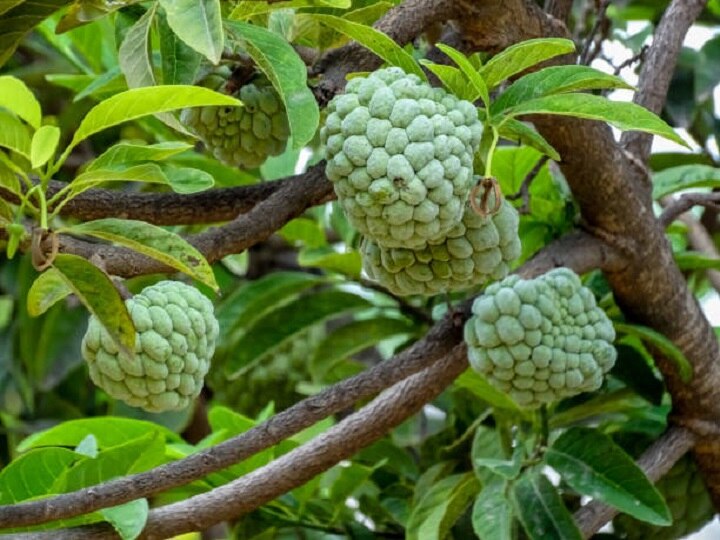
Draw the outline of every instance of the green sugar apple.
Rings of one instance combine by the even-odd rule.
[[[348,81],[345,94],[335,96],[328,106],[328,116],[320,134],[326,149],[326,173],[351,224],[382,247],[423,248],[428,241],[438,240],[448,233],[461,219],[465,202],[473,183],[473,156],[479,146],[482,130],[476,109],[470,102],[461,100],[441,89],[432,87],[397,67],[391,67]]]
[[[364,240],[361,250],[364,268],[368,276],[393,293],[400,296],[416,294],[426,295],[465,290],[491,280],[503,279],[509,271],[509,263],[519,256],[521,248],[518,232],[519,217],[517,211],[504,199],[497,214],[485,217],[478,215],[467,202],[461,222],[454,226],[443,240],[429,241],[427,246],[418,250],[403,248],[383,248],[368,238]]]
[[[700,529],[712,519],[715,514],[714,508],[701,476],[690,456],[685,456],[673,466],[669,472],[656,483],[656,487],[665,499],[671,512],[673,522],[670,526],[662,527],[639,521],[625,514],[618,515],[613,522],[614,529],[622,537],[631,540],[675,540],[683,538]]]
[[[516,275],[509,276],[502,281],[492,284],[474,301],[472,309],[473,315],[465,325],[464,334],[471,366],[487,378],[491,384],[510,395],[518,404],[530,408],[599,388],[605,375],[614,365],[617,354],[612,344],[615,338],[613,325],[604,312],[598,307],[590,290],[582,285],[578,276],[568,268],[557,268],[535,279],[525,280]]]
[[[225,164],[245,168],[257,168],[270,156],[281,154],[285,149],[289,134],[289,127],[285,108],[278,94],[265,76],[259,76],[241,87],[235,96],[243,102],[243,107],[217,106],[197,107],[184,110],[181,116],[181,121],[197,134],[214,157]]]
[[[185,408],[199,394],[213,354],[219,331],[219,325],[214,315],[212,302],[195,288],[177,281],[162,281],[145,289],[125,302],[136,330],[135,354],[132,359],[120,353],[115,343],[96,317],[91,315],[82,343],[82,354],[88,365],[91,379],[111,396],[151,412],[157,412]]]

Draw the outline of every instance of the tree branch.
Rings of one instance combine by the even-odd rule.
[[[683,195],[676,199],[669,198],[662,213],[658,219],[661,226],[666,227],[670,225],[673,221],[695,206],[701,206],[720,209],[720,192],[711,192],[709,193],[688,193]]]
[[[455,312],[435,324],[424,338],[393,358],[339,383],[317,395],[306,399],[250,430],[216,446],[146,472],[128,476],[77,491],[48,498],[0,507],[0,528],[35,525],[58,519],[65,519],[178,487],[239,462],[287,438],[318,421],[378,392],[437,362],[448,354],[462,339],[462,324],[469,315],[472,300],[468,300]],[[567,266],[580,273],[601,267],[611,268],[622,262],[618,254],[597,239],[578,231],[550,243],[516,272],[526,278],[534,277],[559,266]]]
[[[655,482],[665,475],[680,458],[691,449],[696,441],[695,435],[689,430],[678,426],[673,426],[667,432],[644,452],[637,462],[638,466],[644,471],[651,481]],[[590,538],[606,523],[619,513],[617,509],[607,506],[597,501],[592,501],[575,512],[574,517],[584,538]]]

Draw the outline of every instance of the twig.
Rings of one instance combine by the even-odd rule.
[[[606,12],[610,2],[609,0],[602,0],[597,8],[596,19],[592,29],[587,37],[582,51],[578,60],[578,64],[583,65],[589,65],[599,53],[601,49],[602,42],[605,38],[606,30],[599,31],[607,25],[607,21]]]
[[[701,206],[716,209],[720,209],[720,192],[712,192],[710,193],[687,193],[676,199],[668,202],[658,220],[663,227],[667,227],[677,218],[695,206]]]
[[[518,192],[510,195],[506,195],[506,199],[511,200],[516,200],[521,197],[523,203],[517,211],[521,214],[530,214],[530,197],[529,190],[532,183],[539,173],[542,168],[548,161],[549,157],[544,155],[540,158],[526,176],[523,181]]]
[[[666,433],[644,452],[637,462],[639,466],[654,483],[671,469],[674,464],[694,446],[697,437],[689,430],[681,427],[673,426]],[[605,505],[597,501],[592,501],[577,511],[574,516],[584,538],[590,538],[604,525],[612,519],[618,513],[617,509]]]
[[[614,75],[618,76],[623,69],[632,65],[637,62],[643,62],[649,49],[649,45],[643,45],[638,53],[627,59],[618,65],[614,67]]]

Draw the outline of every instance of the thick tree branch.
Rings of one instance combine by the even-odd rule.
[[[0,507],[0,528],[32,525],[68,518],[157,493],[191,482],[243,460],[287,438],[318,421],[382,390],[431,365],[448,354],[462,339],[461,326],[470,312],[471,299],[462,305],[458,311],[438,322],[424,338],[392,359],[339,383],[317,395],[306,399],[241,435],[206,450],[146,472],[121,478],[74,492],[44,499]],[[560,266],[568,266],[580,274],[596,268],[612,268],[623,262],[618,255],[599,240],[579,231],[550,243],[516,272],[526,278],[534,277]]]
[[[644,452],[637,462],[638,465],[645,473],[654,483],[667,473],[672,467],[686,452],[690,450],[696,441],[696,437],[690,430],[676,426],[670,428],[667,432]],[[585,539],[590,538],[606,523],[618,514],[618,510],[593,500],[576,512],[574,517]]]

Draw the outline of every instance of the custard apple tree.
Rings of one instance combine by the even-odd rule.
[[[0,0],[0,535],[22,538],[378,538],[502,540],[680,538],[709,525],[719,501],[720,351],[712,323],[718,296],[718,111],[720,5],[715,0],[670,2],[346,0],[233,1],[207,0]]]

